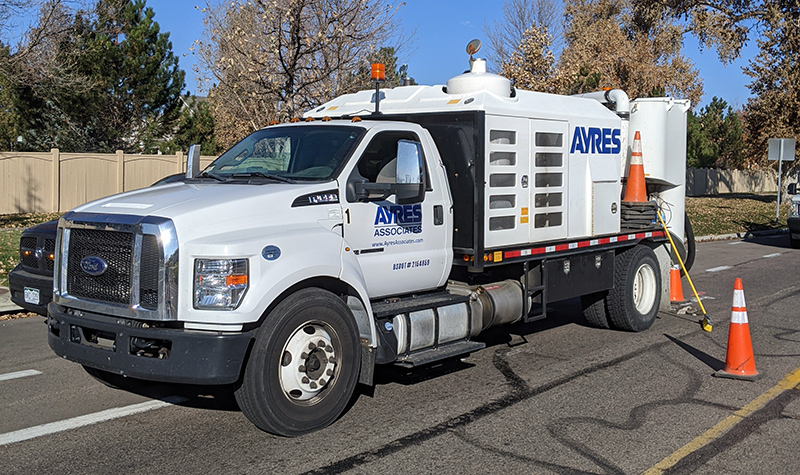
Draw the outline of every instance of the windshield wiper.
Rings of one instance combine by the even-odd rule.
[[[294,184],[296,181],[292,179],[283,176],[256,171],[251,171],[253,172],[237,173],[230,175],[232,178],[253,177],[258,177],[270,179],[286,183]]]
[[[223,182],[227,181],[226,179],[215,174],[209,173],[211,172],[205,172],[205,171],[198,175],[200,176],[197,177],[204,178],[211,178],[221,182]]]

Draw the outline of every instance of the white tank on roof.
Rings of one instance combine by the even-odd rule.
[[[487,91],[492,93],[501,97],[511,97],[511,84],[509,79],[486,71],[486,61],[483,59],[476,59],[471,61],[471,71],[449,79],[446,84],[446,92],[449,94],[464,94],[482,91]]]

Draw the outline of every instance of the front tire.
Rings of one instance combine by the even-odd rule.
[[[607,300],[608,317],[612,326],[618,329],[637,332],[648,329],[654,321],[660,304],[661,288],[661,277],[659,264],[653,250],[643,245],[637,245],[616,256],[614,275],[614,286],[609,292]]]
[[[317,288],[308,288],[295,293],[279,304],[268,316],[259,330],[240,385],[235,392],[236,399],[244,415],[259,428],[271,433],[289,437],[301,435],[328,426],[341,415],[353,394],[358,378],[360,366],[359,334],[352,315],[342,299],[327,291]]]

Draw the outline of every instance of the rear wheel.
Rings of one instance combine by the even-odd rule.
[[[606,329],[610,328],[606,306],[606,299],[609,291],[604,291],[581,296],[581,303],[586,321],[593,327]]]
[[[349,310],[342,300],[330,292],[316,288],[300,290],[280,303],[268,316],[259,331],[240,386],[235,392],[236,399],[245,416],[258,427],[268,432],[285,436],[296,436],[322,428],[332,423],[345,409],[355,389],[360,367],[360,347],[358,330]]]
[[[661,290],[661,276],[657,258],[651,249],[643,245],[637,245],[616,256],[614,275],[614,286],[609,292],[607,299],[607,305],[609,321],[614,328],[630,331],[643,331],[650,327],[654,321],[659,307]]]

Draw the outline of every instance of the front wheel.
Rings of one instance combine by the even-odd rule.
[[[643,245],[637,245],[617,255],[614,272],[614,287],[610,290],[607,298],[608,316],[611,325],[616,328],[629,331],[643,331],[650,327],[654,321],[660,304],[661,288],[661,276],[659,264],[653,250]]]
[[[260,429],[282,436],[296,436],[322,428],[332,423],[345,409],[355,389],[360,367],[359,333],[351,314],[342,299],[327,291],[316,288],[308,288],[295,293],[282,302],[270,313],[256,335],[256,339],[240,385],[235,392],[236,399],[244,415]]]

